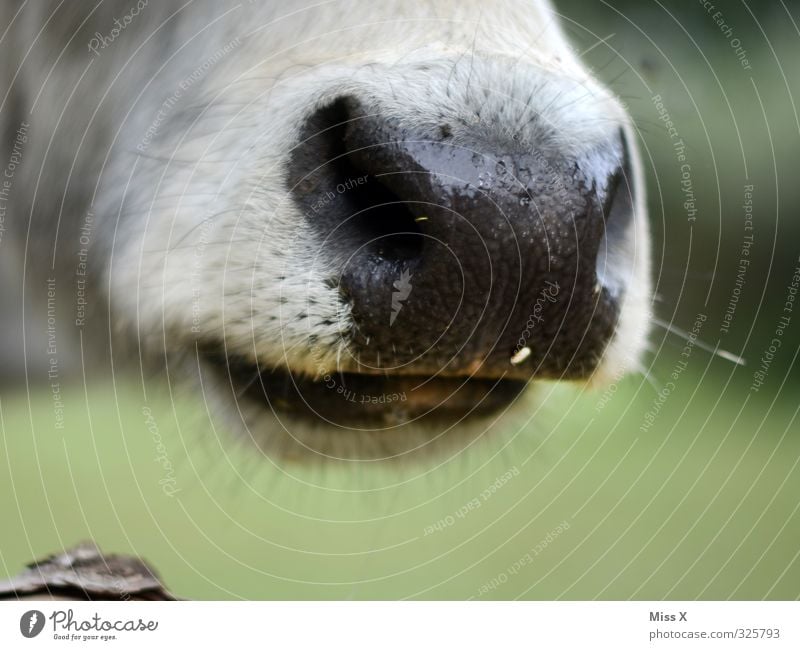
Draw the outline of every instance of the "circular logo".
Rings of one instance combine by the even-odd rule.
[[[29,610],[22,615],[20,621],[20,630],[23,636],[27,638],[32,638],[37,636],[43,630],[45,623],[45,618],[43,612],[36,610]]]

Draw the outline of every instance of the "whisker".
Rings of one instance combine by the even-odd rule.
[[[641,374],[647,383],[653,388],[655,393],[658,395],[660,391],[660,387],[657,378],[654,377],[652,373],[647,370],[644,366],[639,363],[637,363],[632,367],[637,373]]]
[[[646,342],[645,342],[643,347],[645,351],[655,354],[659,351],[658,350],[652,342],[648,341]]]
[[[719,342],[715,347],[705,343],[698,338],[696,338],[693,344],[702,349],[714,355],[738,365],[743,366],[747,365],[745,359],[728,351],[719,349]],[[687,332],[670,323],[668,323],[657,318],[653,317],[652,322],[671,333],[683,338],[686,342],[690,341],[691,335]]]
[[[593,44],[578,54],[579,57],[582,57],[600,45],[605,44],[612,38],[617,34],[611,33],[605,37],[598,40]]]
[[[341,359],[342,349],[344,346],[344,342],[340,341],[337,346],[336,367],[337,374],[341,374]]]
[[[255,383],[261,376],[260,368],[248,382],[236,393],[237,400],[242,399],[244,395]]]

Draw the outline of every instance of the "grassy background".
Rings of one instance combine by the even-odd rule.
[[[639,430],[643,415],[651,406],[656,392],[648,383],[627,379],[598,413],[599,395],[550,386],[539,389],[546,409],[514,438],[493,438],[479,450],[437,466],[392,471],[375,467],[277,468],[209,432],[200,440],[197,406],[191,399],[151,403],[162,441],[175,467],[176,495],[166,496],[159,483],[165,476],[134,385],[96,386],[64,394],[68,430],[55,432],[48,395],[2,402],[2,449],[8,462],[0,466],[0,509],[4,514],[1,570],[16,572],[24,561],[85,538],[95,538],[105,550],[137,552],[151,561],[178,595],[194,598],[613,598],[797,598],[800,593],[800,515],[798,509],[800,442],[796,426],[796,406],[777,402],[765,393],[751,397],[724,373],[709,369],[681,383],[646,434]],[[520,471],[487,499],[479,496],[495,479],[514,467]],[[461,518],[456,512],[477,497],[482,504]],[[442,520],[447,523],[427,536],[424,530]],[[530,562],[514,566],[529,553]]]

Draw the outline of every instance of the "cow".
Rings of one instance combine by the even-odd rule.
[[[642,168],[634,125],[621,101],[599,82],[567,41],[554,8],[545,0],[402,0],[262,1],[106,0],[101,3],[28,3],[6,0],[0,9],[0,126],[4,133],[0,175],[0,267],[5,341],[0,349],[6,382],[93,377],[130,370],[144,381],[184,386],[223,428],[276,458],[369,460],[412,457],[462,446],[529,417],[531,387],[544,380],[604,385],[637,365],[649,332],[650,252]]]

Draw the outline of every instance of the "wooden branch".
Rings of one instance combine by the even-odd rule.
[[[177,600],[161,583],[156,573],[143,561],[136,557],[120,555],[104,555],[94,542],[86,541],[58,555],[52,555],[29,564],[23,572],[8,581],[0,581],[0,600]]]

